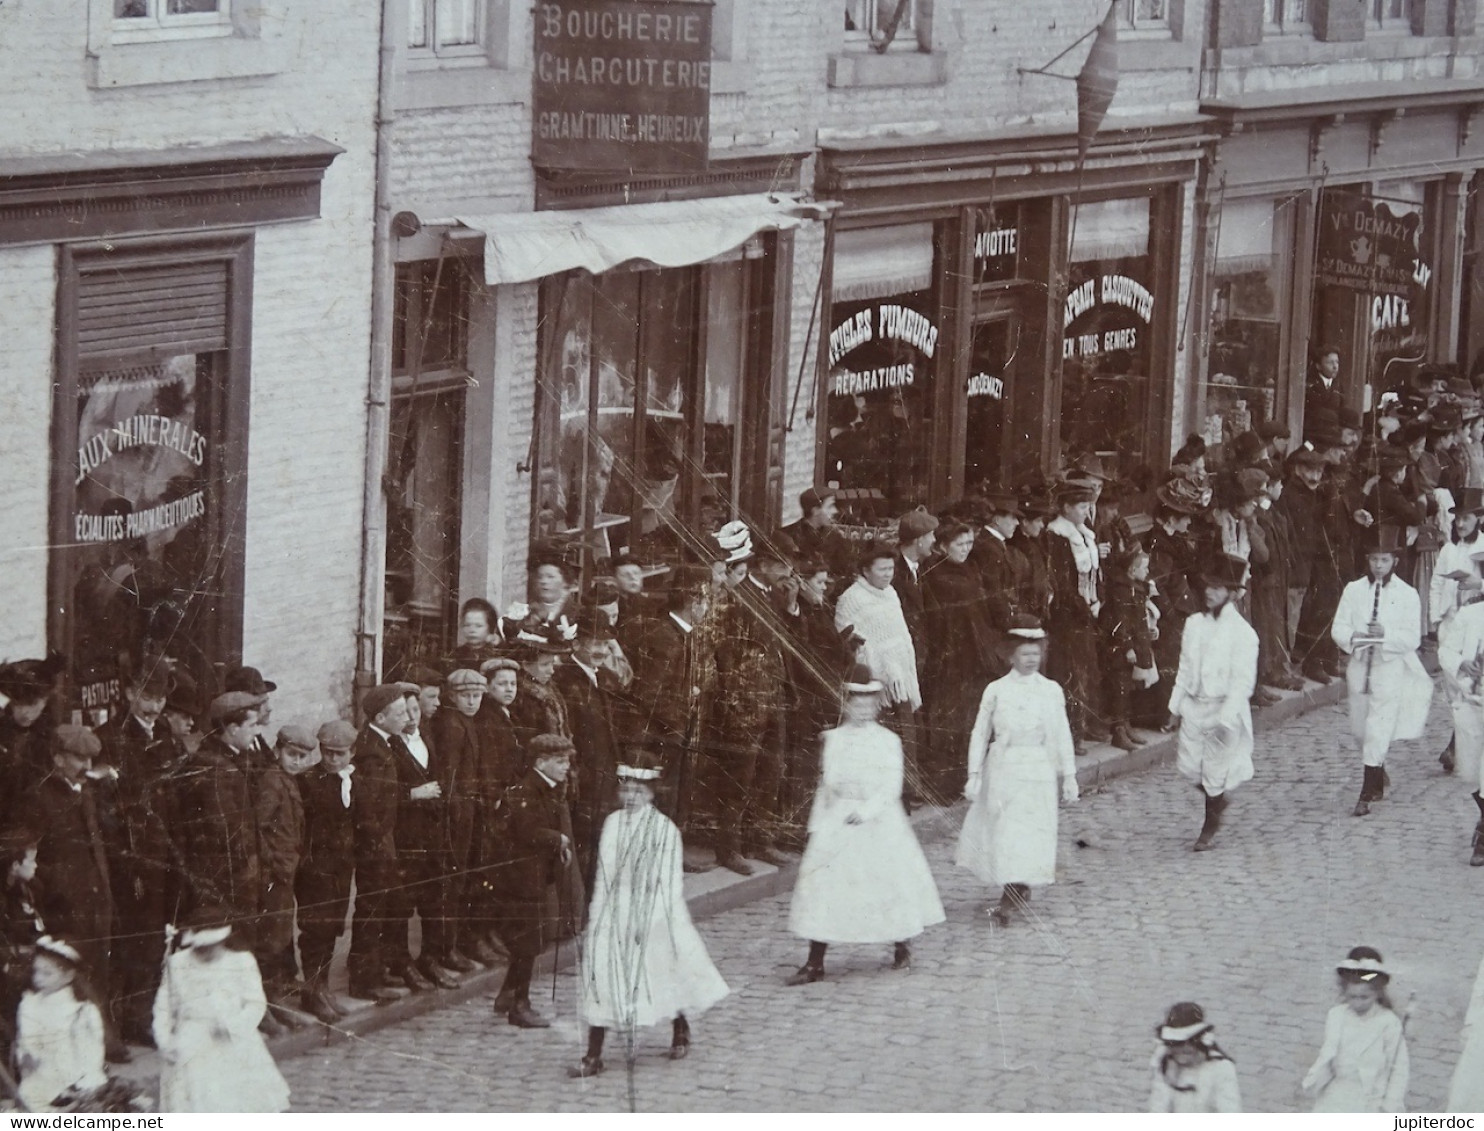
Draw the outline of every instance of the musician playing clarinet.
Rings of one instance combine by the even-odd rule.
[[[1466,784],[1479,811],[1472,837],[1471,866],[1484,866],[1484,798],[1481,794],[1481,778],[1484,774],[1484,690],[1484,600],[1476,590],[1473,603],[1465,605],[1439,625],[1438,659],[1453,711],[1455,730],[1456,772],[1460,781]]]
[[[1421,603],[1416,590],[1394,574],[1403,530],[1393,526],[1377,525],[1366,530],[1367,575],[1345,585],[1331,628],[1332,640],[1351,657],[1346,673],[1351,730],[1359,746],[1364,766],[1363,787],[1352,815],[1363,816],[1370,812],[1370,803],[1383,799],[1386,783],[1385,760],[1391,742],[1421,737],[1434,688],[1416,653],[1421,641]]]

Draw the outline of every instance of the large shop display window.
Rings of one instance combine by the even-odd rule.
[[[1075,203],[1068,284],[1063,321],[1063,389],[1061,399],[1061,444],[1068,453],[1098,452],[1126,463],[1144,459],[1151,356],[1156,313],[1150,238],[1151,200],[1147,197]]]
[[[1225,201],[1220,211],[1217,230],[1209,363],[1202,433],[1207,444],[1221,444],[1265,421],[1281,416],[1280,375],[1282,368],[1282,311],[1287,308],[1295,219],[1301,197],[1279,200],[1265,199]]]
[[[749,321],[752,315],[750,260],[741,255],[726,261],[679,269],[617,270],[596,276],[576,271],[542,283],[542,358],[538,397],[537,473],[533,537],[560,547],[574,567],[630,552],[658,571],[680,559],[685,531],[713,529],[739,512],[745,488],[743,434],[753,397],[747,381]]]
[[[851,517],[868,518],[897,513],[928,498],[930,470],[934,376],[940,354],[938,300],[934,287],[934,227],[929,223],[840,232],[836,238],[825,397],[828,435],[825,456],[825,479],[838,493],[842,508]]]
[[[70,662],[68,708],[96,724],[118,707],[123,681],[164,656],[189,672],[207,689],[240,649],[247,392],[245,338],[250,312],[251,244],[240,240],[186,250],[160,246],[63,253],[52,455],[53,481],[50,636]]]
[[[461,542],[461,478],[466,389],[468,385],[468,275],[458,258],[400,263],[397,268],[392,343],[393,378],[387,465],[387,516],[383,669],[390,679],[415,660],[435,661],[452,646],[458,599],[458,571]]]

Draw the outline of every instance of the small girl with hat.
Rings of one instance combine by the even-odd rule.
[[[672,1020],[671,1060],[683,1059],[690,1049],[689,1017],[708,1009],[729,993],[690,917],[684,897],[682,840],[676,825],[654,805],[654,791],[662,774],[658,760],[638,749],[616,768],[620,809],[607,816],[602,828],[581,968],[579,1013],[589,1026],[587,1053],[569,1073],[573,1077],[591,1077],[603,1071],[602,1050],[608,1028],[622,1029],[632,1043],[634,1029]]]
[[[174,949],[167,955],[164,976],[154,1002],[153,1033],[161,1055],[160,1106],[166,1112],[280,1112],[288,1109],[289,1090],[257,1028],[268,1008],[257,963],[250,952],[226,946],[232,930],[224,913],[204,907],[176,937]]]
[[[69,1103],[80,1094],[104,1087],[108,1082],[104,1064],[105,1032],[102,1016],[81,976],[82,958],[75,947],[63,940],[46,935],[36,941],[30,989],[22,995],[16,1019],[15,1059],[20,1075],[18,1097],[30,1111],[46,1111]]]
[[[821,778],[808,821],[809,840],[800,865],[789,913],[790,931],[810,941],[807,961],[787,980],[789,985],[802,985],[824,979],[824,957],[829,943],[895,943],[893,969],[910,966],[909,940],[946,917],[929,867],[901,803],[905,760],[900,738],[877,721],[884,687],[864,664],[856,664],[844,687],[844,724],[822,733]]]
[[[1148,1109],[1152,1113],[1238,1113],[1242,1111],[1238,1081],[1234,1063],[1215,1042],[1212,1024],[1206,1020],[1201,1006],[1192,1002],[1180,1002],[1171,1007],[1163,1024],[1156,1029],[1159,1042],[1151,1063],[1154,1071]]]
[[[1327,1014],[1323,1044],[1318,1057],[1302,1081],[1305,1091],[1317,1090],[1314,1112],[1403,1113],[1409,1074],[1409,1059],[1402,1018],[1394,1011],[1387,989],[1391,978],[1377,949],[1358,945],[1336,966],[1341,1000]]]
[[[1029,901],[1030,885],[1054,883],[1058,819],[1058,777],[1062,802],[1071,803],[1078,799],[1073,741],[1062,687],[1039,673],[1046,633],[1036,618],[1020,613],[1011,618],[1009,631],[1011,672],[984,688],[968,747],[968,778],[964,793],[972,803],[960,834],[954,862],[987,883],[1003,885],[999,904],[990,912],[997,923],[1007,927],[1012,913]]]

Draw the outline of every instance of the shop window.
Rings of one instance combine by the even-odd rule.
[[[407,0],[409,23],[407,45],[412,52],[437,57],[478,55],[483,47],[485,10],[483,0]]]
[[[546,280],[542,292],[542,370],[538,393],[537,477],[532,537],[559,546],[577,568],[626,552],[634,554],[657,572],[679,560],[687,532],[737,516],[748,491],[746,441],[761,407],[749,380],[749,337],[754,311],[752,258],[765,254],[760,240],[727,261],[677,269],[612,271],[596,276],[576,272]]]
[[[824,393],[826,421],[825,480],[838,490],[847,519],[868,520],[899,512],[929,497],[934,381],[940,346],[938,304],[934,288],[934,228],[928,223],[839,232],[835,244],[828,363]]]
[[[1219,217],[1203,435],[1210,445],[1224,443],[1264,421],[1282,417],[1281,383],[1282,365],[1282,312],[1286,307],[1296,202],[1292,198],[1275,203],[1271,198],[1225,201]]]
[[[1371,20],[1375,28],[1383,31],[1410,32],[1410,0],[1370,0]]]
[[[1309,0],[1264,0],[1264,34],[1303,34],[1311,31],[1309,12]]]
[[[157,244],[63,251],[57,374],[55,381],[50,643],[70,659],[69,708],[90,722],[99,723],[117,705],[123,680],[164,657],[210,688],[221,665],[235,659],[240,647],[247,392],[245,359],[231,330],[249,317],[251,257],[248,241],[231,240],[178,248]]]
[[[383,669],[390,679],[412,662],[436,662],[451,646],[457,611],[465,391],[469,378],[467,363],[467,277],[459,260],[443,259],[399,264],[397,269],[392,342],[393,386],[386,480],[387,521]]]
[[[113,0],[114,42],[123,43],[150,40],[200,38],[231,36],[234,32],[230,0]]]
[[[1169,31],[1171,26],[1170,0],[1118,0],[1118,24],[1121,29],[1138,32],[1147,31]]]
[[[1063,315],[1063,380],[1061,422],[1062,448],[1070,452],[1097,452],[1125,465],[1144,459],[1152,343],[1156,323],[1153,264],[1149,250],[1151,201],[1148,197],[1075,204],[1068,283]]]

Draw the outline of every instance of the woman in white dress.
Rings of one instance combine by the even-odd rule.
[[[1039,674],[1046,634],[1038,618],[1017,613],[1008,627],[1011,673],[990,683],[983,692],[969,743],[966,796],[972,802],[958,840],[955,862],[989,884],[1003,886],[999,904],[991,912],[997,924],[1008,926],[1012,912],[1029,901],[1031,885],[1054,884],[1058,825],[1058,777],[1062,802],[1071,803],[1078,799],[1073,740],[1062,686]]]
[[[603,1072],[602,1051],[607,1030],[619,1029],[631,1037],[637,1028],[672,1020],[671,1060],[684,1059],[690,1047],[689,1017],[705,1011],[729,993],[690,917],[683,891],[682,840],[676,825],[654,806],[654,783],[661,775],[658,763],[643,755],[617,767],[618,793],[622,808],[605,818],[600,839],[594,886],[581,965],[580,1014],[589,1027],[587,1054],[568,1074],[578,1079]]]
[[[181,931],[178,947],[167,957],[164,976],[153,1006],[153,1032],[162,1060],[160,1084],[161,1110],[168,1112],[281,1112],[288,1108],[289,1090],[257,1028],[267,1007],[260,974],[253,954],[224,946],[232,930],[223,917],[204,912],[193,926]]]
[[[1355,947],[1336,968],[1342,1000],[1327,1013],[1322,1050],[1303,1080],[1303,1089],[1317,1091],[1315,1112],[1403,1113],[1409,1076],[1409,1060],[1403,1022],[1394,1011],[1387,993],[1390,976],[1378,951],[1368,946]]]
[[[809,837],[790,904],[790,931],[810,941],[809,959],[787,981],[798,986],[823,979],[826,946],[833,943],[895,943],[893,969],[910,966],[909,940],[946,918],[932,875],[901,803],[904,760],[900,738],[877,722],[883,688],[865,665],[856,664],[845,686],[844,725],[823,732],[822,773],[808,823]]]
[[[105,1036],[101,1012],[85,990],[79,990],[80,953],[66,941],[43,935],[35,944],[31,988],[22,995],[16,1021],[15,1057],[20,1076],[18,1094],[28,1111],[50,1111],[64,1093],[70,1098],[102,1087],[109,1082],[105,1070]]]
[[[1205,1018],[1202,1008],[1194,1002],[1180,1002],[1171,1007],[1164,1023],[1157,1031],[1159,1043],[1152,1060],[1153,1075],[1148,1110],[1152,1113],[1240,1113],[1242,1109],[1235,1065],[1214,1040],[1213,1027]]]

